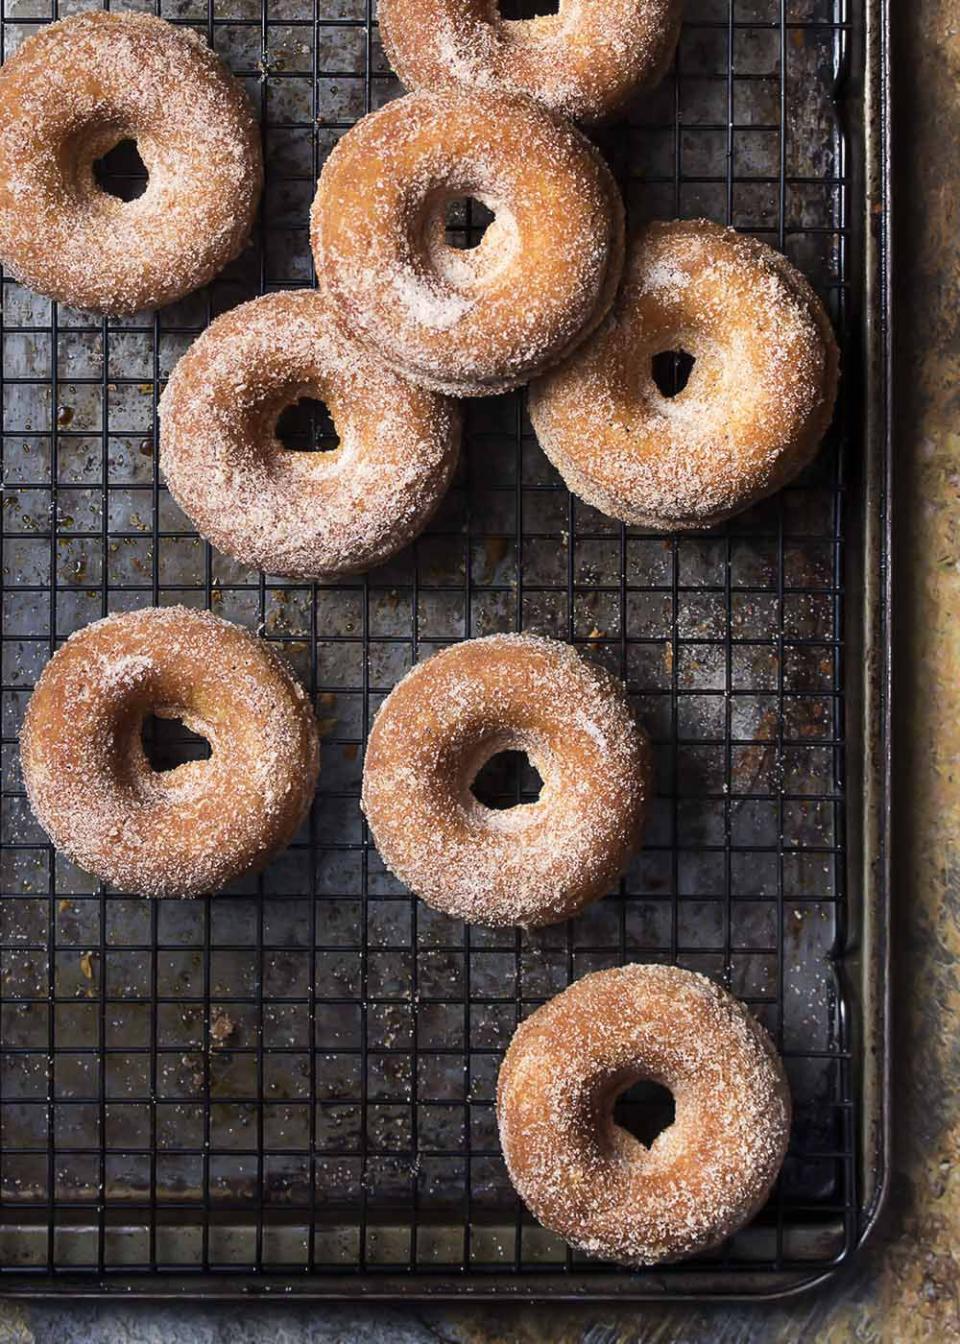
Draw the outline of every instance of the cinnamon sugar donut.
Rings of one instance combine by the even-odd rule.
[[[363,119],[343,137],[324,166],[312,212],[312,239],[318,274],[336,300],[350,329],[405,375],[425,386],[463,397],[501,392],[524,382],[571,351],[601,320],[612,302],[622,265],[623,209],[615,183],[597,151],[574,127],[559,122],[530,100],[518,95],[420,92],[399,99]],[[452,200],[466,197],[480,200],[495,216],[478,246],[469,251],[448,246],[444,236],[445,210]]]
[[[428,904],[478,925],[540,926],[565,919],[610,889],[636,846],[649,791],[651,750],[618,682],[562,643],[528,635],[498,635],[450,646],[407,674],[383,703],[370,734],[364,766],[362,804],[380,854],[386,866]],[[481,805],[470,787],[485,762],[503,751],[525,751],[544,782],[538,801],[499,812]]]
[[[484,90],[499,89],[527,93],[556,113],[590,122],[606,120],[638,90],[653,88],[668,67],[679,35],[681,12],[680,0],[560,0],[558,12],[524,20],[503,20],[497,0],[379,0],[378,15],[381,38],[391,64],[407,87],[437,89],[452,85]]]
[[[515,1189],[539,1221],[585,1254],[635,1267],[691,1255],[718,1245],[757,1213],[768,1197],[785,1155],[792,1114],[784,1069],[765,1030],[736,999],[703,976],[671,966],[634,964],[586,975],[522,1022],[511,1042],[499,1075],[497,1108],[501,1145]],[[615,1098],[640,1080],[655,1081],[673,1092],[676,1119],[647,1146],[613,1121]]]
[[[258,129],[243,89],[196,32],[141,13],[95,11],[75,16],[40,28],[0,70],[0,258],[11,273],[37,291],[78,308],[119,315],[166,304],[202,286],[239,253],[248,240],[263,181]],[[150,178],[141,197],[127,203],[100,189],[93,174],[95,162],[124,140],[134,140]]]
[[[55,845],[78,865],[124,891],[153,896],[194,896],[217,890],[243,872],[261,866],[292,839],[311,803],[318,769],[317,730],[307,695],[274,652],[249,632],[203,611],[171,606],[109,616],[73,634],[45,667],[28,705],[20,745],[27,792],[35,814]],[[143,720],[150,714],[179,720],[211,743],[212,756],[162,773],[153,771],[140,742]]]
[[[760,242],[709,220],[649,224],[632,243],[623,285],[608,320],[570,362],[537,381],[530,389],[530,413],[540,444],[573,492],[606,514],[625,522],[663,530],[703,528],[725,519],[781,487],[812,459],[830,422],[838,378],[838,353],[828,316],[807,282],[785,258]],[[695,360],[686,386],[673,397],[662,394],[653,378],[652,360],[659,353],[684,351]]]
[[[408,543],[423,527],[445,492],[458,458],[460,417],[455,404],[398,377],[334,326],[328,300],[318,291],[304,290],[266,295],[220,316],[178,363],[160,402],[160,463],[171,492],[198,529],[220,549],[271,574],[309,579],[370,568]],[[307,395],[325,401],[341,439],[331,452],[285,451],[275,433],[280,410]]]

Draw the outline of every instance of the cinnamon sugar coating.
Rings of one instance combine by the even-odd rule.
[[[419,92],[396,100],[365,118],[344,135],[323,168],[311,216],[312,242],[320,283],[330,291],[348,328],[402,373],[422,385],[458,396],[486,395],[515,388],[571,352],[603,318],[613,300],[623,259],[623,207],[614,180],[596,149],[571,125],[561,122],[525,96],[496,93]],[[467,250],[448,246],[443,233],[448,203],[465,196],[480,200],[495,216],[477,247]]]
[[[75,863],[122,890],[152,896],[194,896],[217,890],[244,872],[261,866],[292,839],[312,801],[319,763],[316,725],[307,695],[276,653],[252,634],[205,611],[170,606],[114,615],[85,627],[70,637],[45,667],[29,703],[20,742],[26,789],[34,812],[55,845]],[[144,718],[150,714],[179,720],[211,743],[211,759],[186,763],[164,773],[152,770],[140,740]]]
[[[610,890],[637,845],[650,788],[650,748],[619,683],[563,643],[528,635],[497,635],[450,646],[407,674],[380,708],[371,731],[364,764],[362,805],[385,865],[429,905],[475,924],[537,926],[561,921]],[[544,782],[538,801],[502,811],[485,808],[470,790],[477,773],[490,758],[503,751],[525,751]]]
[[[673,966],[633,964],[587,975],[532,1014],[517,1028],[499,1073],[497,1109],[501,1143],[509,1174],[522,1199],[542,1224],[588,1255],[632,1266],[649,1265],[694,1254],[719,1244],[755,1215],[766,1200],[782,1164],[790,1129],[791,1107],[785,1071],[765,1030],[736,999],[705,977]],[[647,1147],[611,1118],[616,1097],[642,1078],[669,1088],[675,1100],[675,1120]]]
[[[573,359],[535,382],[530,389],[530,415],[541,445],[572,491],[607,515],[632,524],[664,530],[706,527],[725,519],[781,487],[812,459],[831,420],[837,385],[839,356],[828,316],[807,282],[784,257],[755,239],[705,220],[650,223],[632,241],[622,287],[608,319]],[[663,396],[652,376],[652,359],[657,353],[682,350],[696,358],[686,386],[674,397]]]
[[[217,319],[177,364],[160,404],[160,463],[170,491],[203,535],[228,554],[275,575],[304,578],[355,572],[378,564],[409,542],[424,526],[443,496],[458,461],[460,413],[452,401],[410,384],[345,335],[334,323],[328,299],[316,290],[272,293],[234,309]],[[341,441],[330,453],[285,451],[275,434],[279,411],[307,395],[325,401]]]
[[[527,93],[556,113],[592,123],[610,118],[635,92],[655,86],[671,61],[679,34],[681,13],[680,0],[560,0],[558,12],[524,20],[503,20],[496,0],[380,0],[378,14],[381,37],[390,62],[407,88],[438,89],[451,86]]]
[[[78,308],[119,315],[167,304],[204,285],[241,251],[249,238],[263,181],[259,132],[244,90],[196,32],[142,13],[94,11],[41,27],[0,70],[0,259],[13,275],[39,292]],[[127,203],[100,189],[94,177],[94,162],[127,138],[135,141],[150,178],[141,197]]]

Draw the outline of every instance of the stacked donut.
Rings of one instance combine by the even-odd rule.
[[[531,416],[541,444],[572,490],[614,518],[656,528],[704,527],[718,522],[779,487],[811,459],[830,420],[837,381],[837,351],[825,312],[800,274],[764,244],[705,221],[650,224],[625,241],[623,205],[603,158],[571,121],[601,122],[658,79],[671,57],[679,27],[679,0],[564,0],[556,14],[510,22],[485,0],[384,0],[379,15],[386,51],[413,92],[365,118],[343,137],[324,167],[310,217],[319,290],[265,296],[217,320],[177,367],[161,403],[161,464],[172,494],[205,537],[240,560],[283,576],[310,579],[368,569],[410,541],[426,524],[449,484],[459,452],[459,416],[451,398],[496,394],[531,382]],[[0,70],[0,258],[13,274],[62,302],[120,314],[173,301],[209,280],[249,239],[262,183],[260,148],[252,113],[240,86],[195,33],[140,13],[88,13],[42,28]],[[327,402],[340,440],[335,452],[313,454],[284,452],[276,430],[281,411],[306,396]],[[150,176],[143,196],[126,203],[98,188],[94,167],[108,149],[135,139]],[[446,211],[464,197],[480,203],[493,217],[477,247],[456,249],[447,243]],[[655,376],[656,360],[682,352],[691,371],[683,388],[663,391]]]
[[[622,522],[661,529],[709,527],[778,488],[811,459],[830,421],[838,376],[837,349],[823,307],[789,262],[758,241],[706,221],[648,223],[627,237],[620,192],[600,153],[574,122],[603,122],[662,75],[677,41],[680,0],[561,0],[557,14],[510,22],[487,0],[379,0],[384,46],[410,91],[349,130],[325,163],[309,220],[318,288],[266,295],[220,316],[177,365],[161,402],[161,466],[171,493],[206,538],[239,560],[278,575],[310,579],[370,569],[414,539],[436,509],[456,468],[461,420],[455,399],[495,395],[530,383],[530,414],[543,449],[577,495]],[[584,1251],[630,1264],[656,1263],[718,1244],[765,1201],[785,1153],[791,1106],[782,1067],[761,1026],[722,989],[677,968],[629,966],[587,977],[535,1013],[518,1031],[502,1070],[497,1108],[505,1157],[518,1190],[538,1217]],[[75,634],[47,665],[30,703],[21,743],[27,790],[41,824],[72,859],[123,889],[161,896],[204,894],[261,865],[292,839],[309,810],[318,769],[317,726],[303,690],[263,642],[207,613],[171,607],[110,617]],[[536,927],[573,916],[617,882],[638,842],[650,789],[650,747],[620,684],[565,645],[519,633],[466,642],[415,668],[388,696],[370,733],[361,802],[384,863],[422,898],[450,915],[478,923]],[[254,118],[241,88],[197,35],[142,14],[90,13],[45,27],[0,70],[0,260],[15,276],[58,301],[114,315],[169,303],[207,282],[248,243],[264,176]],[[502,813],[481,805],[473,789],[484,762],[506,749],[526,752],[544,780],[538,800]],[[677,1120],[647,1148],[613,1122],[613,1101],[642,1076],[674,1090]],[[147,714],[180,719],[211,742],[213,758],[158,775],[144,756],[141,729]],[[327,403],[338,445],[324,454],[285,451],[276,428],[284,410],[307,396]],[[135,139],[150,178],[141,198],[125,203],[98,188],[95,164],[123,139]],[[492,217],[477,247],[448,244],[448,210],[468,197]],[[663,388],[656,362],[674,353],[690,372],[683,387]]]

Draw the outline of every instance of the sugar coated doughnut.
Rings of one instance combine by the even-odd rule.
[[[312,239],[319,277],[340,305],[348,326],[400,371],[425,386],[462,396],[500,392],[519,385],[568,353],[594,328],[610,307],[622,267],[623,209],[614,180],[597,152],[574,127],[559,122],[532,101],[519,95],[421,92],[394,101],[347,131],[324,166],[312,212]],[[463,197],[481,201],[495,216],[477,247],[465,250],[447,245],[444,230],[446,208]]]
[[[759,241],[703,220],[648,225],[632,243],[623,284],[609,319],[571,361],[537,381],[530,390],[530,413],[540,444],[573,492],[606,514],[631,524],[667,530],[702,528],[725,519],[781,487],[813,458],[831,419],[838,378],[838,352],[827,314],[806,281],[783,257]],[[673,397],[663,393],[654,378],[654,356],[681,351],[695,359],[686,385]]]
[[[679,33],[681,12],[680,0],[560,0],[558,12],[523,20],[504,20],[497,0],[380,0],[378,14],[381,37],[390,62],[408,88],[438,89],[452,84],[482,90],[501,89],[529,94],[556,113],[591,122],[606,120],[638,90],[656,85],[671,60]]]
[[[144,13],[95,11],[41,27],[0,70],[0,259],[13,275],[42,294],[82,309],[117,315],[166,304],[202,286],[238,254],[248,240],[263,182],[257,123],[242,88],[197,33]],[[94,163],[124,140],[134,140],[150,177],[144,194],[127,203],[99,188],[94,176]]]
[[[634,964],[586,975],[522,1022],[507,1051],[498,1082],[497,1112],[503,1155],[516,1190],[539,1221],[585,1254],[635,1267],[689,1256],[719,1244],[757,1213],[768,1197],[785,1155],[792,1114],[784,1069],[765,1030],[735,998],[703,976],[671,966]],[[673,1093],[676,1118],[648,1147],[613,1121],[615,1098],[641,1080],[655,1081]]]
[[[377,715],[369,740],[363,772],[363,807],[384,864],[428,904],[476,924],[538,926],[565,919],[610,889],[637,845],[650,781],[650,749],[618,682],[560,642],[527,635],[498,635],[451,646],[413,669],[392,691]],[[503,751],[525,752],[544,782],[538,801],[504,810],[486,808],[470,789],[485,762]]]
[[[241,873],[260,866],[292,839],[311,803],[318,769],[317,730],[308,698],[277,654],[249,632],[203,611],[171,606],[115,615],[83,628],[68,639],[45,667],[28,705],[20,743],[27,792],[35,814],[55,845],[78,865],[124,891],[154,896],[194,896],[219,889]],[[166,772],[153,771],[140,741],[144,718],[149,715],[180,720],[211,743],[210,760],[188,762]]]
[[[335,326],[328,301],[317,291],[274,293],[240,306],[217,319],[177,364],[160,404],[160,461],[170,491],[199,530],[223,551],[273,574],[299,578],[354,572],[381,562],[412,539],[424,526],[446,489],[458,458],[460,417],[454,402],[404,381]],[[331,452],[287,451],[276,437],[277,419],[283,408],[307,395],[325,401],[339,436],[339,445]]]

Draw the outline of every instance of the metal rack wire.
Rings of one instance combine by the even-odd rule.
[[[804,477],[777,497],[709,535],[660,536],[620,527],[569,496],[537,449],[519,395],[469,405],[463,470],[431,529],[395,562],[362,578],[311,587],[244,570],[198,541],[158,479],[156,401],[174,361],[214,314],[264,290],[312,283],[306,216],[323,157],[346,126],[397,92],[378,43],[372,0],[212,0],[179,0],[163,17],[200,26],[246,82],[264,127],[267,180],[257,245],[206,291],[160,313],[111,322],[57,308],[5,278],[0,372],[4,383],[2,895],[0,912],[0,1278],[177,1281],[341,1278],[345,1293],[385,1275],[562,1292],[575,1275],[602,1291],[618,1272],[581,1261],[529,1219],[514,1197],[497,1146],[492,1097],[499,1058],[519,1017],[586,971],[633,959],[674,961],[719,976],[767,1022],[788,1061],[797,1112],[790,1155],[770,1206],[755,1224],[693,1269],[745,1290],[756,1272],[819,1274],[848,1255],[859,1233],[856,1138],[862,1102],[839,969],[846,943],[844,744],[844,554],[851,408],[841,404],[829,445]],[[297,843],[258,880],[205,901],[157,904],[105,890],[52,851],[27,810],[16,758],[16,730],[35,675],[68,632],[110,611],[171,601],[210,606],[280,645],[316,696],[326,747],[317,804]],[[365,735],[379,700],[415,660],[448,641],[522,626],[567,638],[623,675],[658,748],[658,796],[644,850],[616,893],[568,925],[532,935],[467,928],[418,905],[385,873],[363,827],[357,798]],[[633,218],[707,215],[755,232],[791,255],[825,296],[848,354],[851,340],[851,170],[839,110],[851,44],[861,31],[845,0],[691,0],[673,74],[600,142],[619,176]],[[4,55],[50,15],[34,0],[6,0]],[[489,781],[491,796],[535,790],[535,780],[516,772]],[[481,227],[468,206],[451,223],[452,241],[472,242]],[[167,760],[197,745],[165,741]]]

